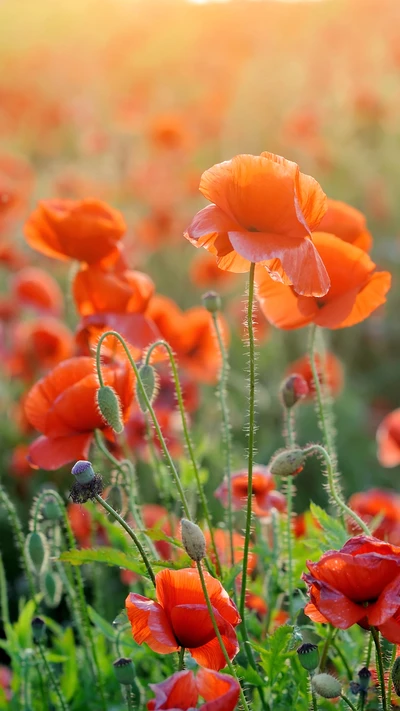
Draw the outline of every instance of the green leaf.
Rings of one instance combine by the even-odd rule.
[[[78,673],[77,656],[73,631],[72,628],[67,628],[59,642],[59,646],[65,653],[66,658],[63,667],[63,673],[61,679],[61,688],[68,702],[73,698],[78,686]]]
[[[88,610],[89,616],[94,625],[99,629],[106,638],[112,641],[115,641],[116,632],[115,628],[98,613],[90,606],[88,606]]]
[[[280,674],[285,673],[286,669],[285,661],[292,653],[292,639],[294,631],[293,627],[289,625],[282,625],[266,640],[264,648],[258,646],[254,647],[261,653],[261,665],[267,675],[269,684],[272,689],[276,683]]]
[[[22,649],[32,647],[32,637],[31,622],[34,616],[36,608],[36,604],[35,600],[29,600],[24,606],[20,613],[19,618],[14,627],[15,632],[16,632],[19,644]]]
[[[324,509],[311,502],[310,507],[310,511],[312,515],[319,523],[323,530],[323,535],[325,539],[325,542],[328,548],[340,549],[349,538],[349,534],[339,519],[331,517]]]
[[[236,671],[240,679],[242,679],[249,684],[253,686],[264,686],[265,682],[259,675],[256,670],[249,666],[249,667],[245,668],[239,665],[236,666]]]
[[[89,563],[103,563],[110,566],[115,566],[129,570],[141,575],[146,575],[146,570],[144,564],[139,562],[122,551],[116,550],[112,548],[103,547],[99,549],[84,549],[78,550],[74,549],[62,553],[60,557],[61,561],[69,563],[73,565],[83,565]]]
[[[236,563],[233,567],[229,569],[222,579],[222,585],[228,592],[232,591],[234,584],[235,579],[240,572],[241,574],[242,568],[242,563]]]

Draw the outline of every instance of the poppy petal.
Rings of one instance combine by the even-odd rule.
[[[200,668],[196,677],[196,682],[199,694],[205,699],[206,703],[201,706],[201,711],[234,711],[239,698],[240,691],[240,687],[237,681],[229,675],[221,674],[210,669]]]
[[[201,647],[189,648],[190,653],[200,666],[218,671],[226,666],[226,661],[217,637],[215,635],[211,640]],[[227,623],[218,612],[214,610],[216,620],[227,654],[231,660],[235,657],[239,650],[239,645],[235,631],[231,624]]]
[[[90,447],[93,437],[92,433],[83,433],[85,434],[71,435],[67,437],[54,438],[54,439],[44,436],[39,437],[30,445],[28,459],[34,466],[50,471],[56,470],[72,461],[79,460],[88,460]]]
[[[126,609],[132,628],[132,633],[135,640],[138,644],[146,642],[153,651],[163,654],[170,653],[178,650],[179,646],[175,638],[167,616],[163,608],[156,602],[137,594],[131,593],[126,597]]]
[[[399,602],[400,598],[400,573],[393,581],[386,586],[376,602],[370,605],[366,610],[369,624],[374,626],[378,626],[384,623],[398,611],[400,606]]]
[[[199,694],[194,676],[192,671],[186,670],[177,672],[163,682],[156,684],[149,684],[149,686],[155,694],[155,699],[152,700],[152,708],[156,711],[164,709],[178,709],[184,711],[196,707]]]

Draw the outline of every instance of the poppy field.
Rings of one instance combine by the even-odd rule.
[[[185,0],[4,0],[0,5],[0,548],[0,711],[290,711],[387,711],[400,705],[400,382],[399,374],[400,176],[400,5],[397,0],[363,0],[190,2]]]

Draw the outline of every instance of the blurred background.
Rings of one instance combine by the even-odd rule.
[[[175,0],[2,0],[0,12],[0,189],[15,193],[16,209],[12,221],[2,220],[0,230],[1,306],[2,333],[6,334],[10,319],[9,289],[16,272],[26,263],[43,268],[56,277],[66,294],[64,320],[73,329],[78,320],[68,295],[69,267],[32,252],[23,242],[23,223],[38,199],[99,197],[122,211],[128,224],[126,243],[129,265],[150,275],[159,293],[172,297],[182,309],[199,304],[203,292],[214,287],[222,293],[224,312],[231,330],[229,393],[233,427],[235,468],[245,465],[243,414],[246,406],[245,349],[241,342],[245,275],[221,276],[181,235],[204,200],[197,191],[202,170],[239,153],[275,152],[292,160],[318,180],[329,197],[346,201],[365,213],[375,242],[371,255],[379,267],[393,272],[393,286],[386,306],[356,328],[326,333],[327,344],[340,361],[335,403],[340,465],[346,494],[379,485],[397,489],[398,469],[382,469],[376,458],[375,429],[386,413],[400,405],[399,351],[400,341],[398,277],[400,254],[399,234],[400,216],[400,3],[396,0],[331,0],[316,2],[251,2],[193,3]],[[68,488],[69,474],[36,472],[25,465],[20,446],[34,437],[21,423],[21,403],[30,378],[10,366],[5,335],[0,346],[2,353],[0,455],[1,472],[24,512],[29,506],[33,495],[44,482],[51,482],[64,491]],[[278,389],[287,366],[307,352],[307,330],[285,333],[270,327],[259,318],[258,461],[264,464],[283,441]],[[201,389],[200,405],[193,417],[193,428],[207,471],[210,497],[222,478],[218,411],[212,386]],[[318,466],[310,462],[298,483],[297,511],[307,509],[310,498],[320,504],[326,503]],[[313,406],[305,403],[298,411],[299,439],[303,443],[319,437]]]

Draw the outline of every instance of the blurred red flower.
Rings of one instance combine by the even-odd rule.
[[[343,366],[337,357],[332,353],[327,351],[322,358],[322,363],[320,354],[316,354],[315,358],[318,374],[318,378],[321,383],[324,381],[331,395],[337,397],[343,389],[344,379]],[[314,382],[309,357],[306,355],[290,363],[286,371],[287,375],[294,373],[301,375],[308,385],[309,393],[306,399],[311,399],[315,389]]]
[[[378,459],[381,465],[385,467],[394,467],[400,464],[400,408],[388,414],[382,421],[378,428],[376,436],[378,447]]]
[[[143,312],[146,308],[154,291],[154,282],[144,273],[127,269],[108,271],[97,264],[81,268],[74,278],[73,287],[73,294],[78,313],[82,316],[103,313],[128,313]]]
[[[328,199],[328,208],[319,225],[319,232],[329,233],[365,251],[369,251],[372,246],[372,236],[366,225],[366,218],[360,211],[344,202],[332,199]]]
[[[193,672],[189,670],[177,672],[161,683],[149,685],[155,694],[155,699],[150,700],[147,705],[148,711],[162,711],[166,710],[185,711],[196,708],[200,696],[205,702],[198,707],[199,711],[234,711],[238,701],[240,690],[239,684],[233,677],[208,669],[200,668],[195,676]]]
[[[30,308],[41,313],[56,316],[61,314],[63,306],[63,295],[60,287],[53,277],[47,272],[40,268],[28,266],[22,269],[14,275],[11,286],[12,294],[15,299],[21,306]]]
[[[267,467],[260,465],[256,465],[253,470],[252,485],[253,501],[252,505],[254,514],[261,517],[268,516],[273,507],[280,511],[284,511],[286,507],[285,497],[279,492],[274,489],[275,485],[274,479]],[[244,507],[247,500],[248,484],[248,473],[246,469],[232,474],[231,480],[232,486],[232,505],[234,509],[239,510]],[[225,479],[214,494],[221,502],[223,506],[227,506],[228,502],[228,484]]]
[[[350,508],[355,511],[370,528],[373,519],[379,516],[381,520],[372,532],[375,537],[395,545],[400,545],[400,495],[393,491],[374,488],[370,490],[353,494],[348,501]],[[348,519],[348,528],[354,533],[360,533],[360,529],[356,525],[353,519]]]

